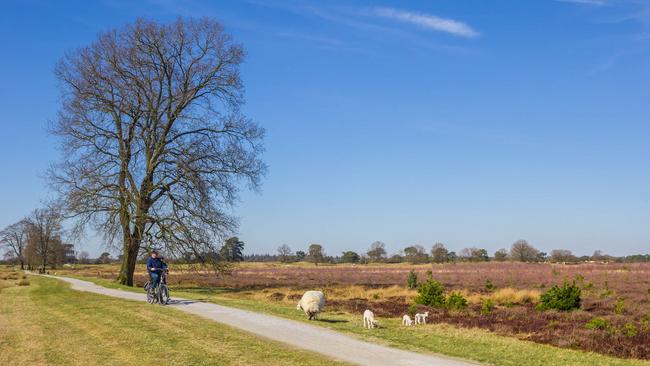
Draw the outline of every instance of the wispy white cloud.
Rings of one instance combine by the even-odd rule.
[[[377,16],[396,20],[416,25],[424,28],[448,33],[454,35],[469,38],[477,37],[479,33],[463,22],[451,19],[443,18],[428,14],[412,12],[388,7],[376,7],[371,9],[372,14]]]
[[[598,6],[602,6],[607,5],[607,1],[605,0],[555,0],[553,1],[560,2],[570,3],[581,4]]]

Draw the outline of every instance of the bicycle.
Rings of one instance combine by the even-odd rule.
[[[166,284],[166,280],[167,270],[162,270],[161,277],[159,281],[157,286],[152,287],[150,281],[147,281],[144,286],[144,287],[147,292],[147,302],[151,304],[157,303],[163,305],[167,305],[170,299],[169,290]]]

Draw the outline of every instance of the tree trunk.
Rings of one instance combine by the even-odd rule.
[[[24,262],[21,258],[20,262],[21,270],[24,270]]]
[[[140,240],[132,237],[130,234],[126,234],[125,238],[122,262],[120,272],[118,278],[119,283],[129,286],[133,286],[133,278],[138,252],[139,252]]]

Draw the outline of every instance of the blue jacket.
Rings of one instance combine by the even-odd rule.
[[[155,268],[161,270],[165,268],[164,262],[159,258],[155,258],[149,257],[147,260],[146,264],[148,273],[150,274],[152,273],[151,268]]]

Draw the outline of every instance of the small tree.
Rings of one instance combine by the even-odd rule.
[[[565,282],[562,287],[555,285],[540,296],[540,302],[537,306],[538,310],[543,310],[541,311],[552,309],[563,311],[568,311],[580,308],[581,300],[581,289],[574,283],[569,283]]]
[[[419,286],[418,290],[418,294],[414,300],[415,303],[434,307],[445,307],[446,301],[444,294],[444,288],[439,282],[430,279],[425,282]]]
[[[63,233],[62,221],[63,217],[57,207],[50,206],[45,208],[35,209],[27,219],[27,254],[29,258],[29,262],[33,265],[35,264],[40,266],[41,271],[44,271],[48,265],[52,266],[56,265],[61,248],[61,237]]]
[[[290,261],[292,252],[290,247],[286,244],[284,244],[277,248],[279,258],[281,262],[286,263]]]
[[[417,288],[418,284],[418,282],[417,273],[414,271],[416,270],[411,270],[407,278],[407,288],[412,289],[413,289]]]
[[[308,260],[316,265],[325,261],[324,260],[325,255],[322,246],[319,244],[311,244],[309,247],[307,256]]]
[[[219,255],[222,259],[228,262],[239,262],[244,260],[243,253],[244,245],[245,245],[243,241],[240,241],[238,237],[230,237],[223,245],[220,250]]]
[[[382,241],[376,241],[371,244],[370,248],[366,253],[371,262],[379,262],[385,259],[386,258],[386,254],[385,245]]]
[[[503,248],[498,250],[494,253],[494,260],[497,261],[502,262],[507,260],[508,258],[508,253],[506,249]]]
[[[443,263],[448,261],[448,255],[449,253],[446,247],[441,243],[438,243],[434,244],[431,250],[431,257],[433,262],[438,263]]]
[[[360,257],[356,252],[352,251],[347,251],[343,252],[341,257],[340,260],[341,263],[357,263],[360,261]]]
[[[79,263],[82,264],[89,264],[90,262],[90,254],[86,251],[81,251],[78,256]]]
[[[534,247],[524,240],[519,240],[512,244],[510,252],[510,256],[512,260],[524,262],[535,262],[539,260],[539,256],[540,252]]]

